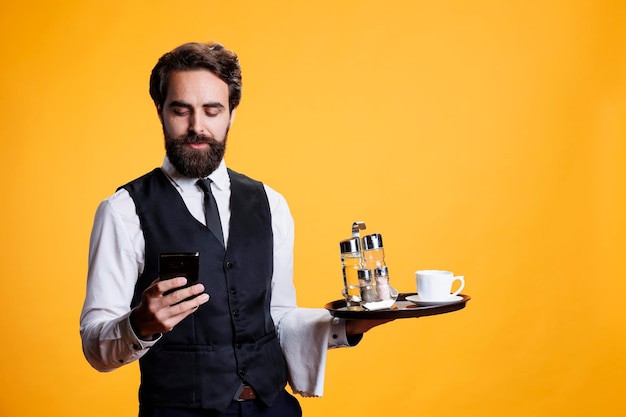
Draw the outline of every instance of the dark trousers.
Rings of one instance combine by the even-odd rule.
[[[224,413],[220,413],[214,410],[160,407],[140,407],[139,417],[302,417],[302,410],[297,399],[284,389],[278,396],[272,405],[268,407],[259,400],[237,401],[233,401]]]

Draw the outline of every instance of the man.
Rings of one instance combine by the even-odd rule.
[[[294,391],[303,395],[322,395],[326,348],[358,344],[362,333],[381,322],[335,320],[323,309],[297,309],[292,279],[293,261],[293,221],[285,199],[271,188],[225,167],[224,156],[228,135],[241,95],[241,73],[237,56],[218,44],[188,43],[162,56],[151,73],[150,90],[165,137],[166,156],[161,167],[123,186],[98,207],[91,236],[87,292],[81,316],[81,334],[86,360],[99,371],[109,371],[139,359],[141,372],[140,416],[301,416],[298,401],[284,389],[288,379]],[[168,252],[200,252],[199,283],[187,287],[185,277],[158,280],[159,255]],[[212,209],[218,230],[210,230],[207,224]]]

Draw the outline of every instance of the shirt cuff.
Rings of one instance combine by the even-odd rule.
[[[329,329],[330,333],[328,341],[328,349],[332,348],[345,347],[355,346],[359,343],[363,336],[362,334],[357,335],[353,335],[347,336],[345,327],[346,319],[335,318],[332,319],[331,324]]]
[[[144,340],[140,338],[134,331],[130,322],[130,315],[130,313],[121,324],[123,333],[126,337],[124,339],[129,341],[131,348],[135,351],[144,351],[148,349],[154,345],[162,336],[162,334],[154,334],[151,340]]]

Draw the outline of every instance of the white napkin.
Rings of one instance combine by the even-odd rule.
[[[323,395],[327,349],[332,317],[326,309],[302,308],[297,308],[284,315],[280,322],[279,333],[280,341],[287,365],[290,386],[294,392],[304,397],[318,397]]]

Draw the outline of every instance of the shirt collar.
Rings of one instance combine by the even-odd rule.
[[[180,188],[184,191],[197,190],[196,182],[200,178],[193,178],[187,177],[178,172],[172,164],[167,156],[165,156],[161,167],[165,174],[170,178],[174,185]],[[219,190],[227,189],[230,181],[224,159],[223,158],[218,167],[208,176]]]

